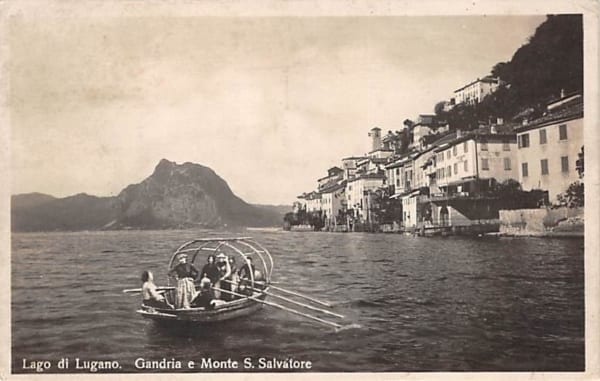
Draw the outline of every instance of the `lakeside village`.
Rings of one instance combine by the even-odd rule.
[[[478,123],[470,128],[451,127],[443,117],[459,107],[476,107],[481,101],[506,85],[498,78],[486,76],[454,91],[454,97],[436,105],[436,115],[419,115],[415,122],[406,119],[401,130],[384,134],[378,126],[369,131],[372,148],[367,155],[342,158],[341,165],[327,169],[327,175],[317,180],[317,189],[301,194],[290,212],[284,217],[284,230],[322,230],[334,232],[401,232],[426,236],[458,234],[546,235],[555,236],[583,236],[583,98],[581,93],[557,94],[552,99],[541,102],[538,110],[527,108],[508,121],[498,118]]]

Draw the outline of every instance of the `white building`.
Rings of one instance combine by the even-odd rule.
[[[349,180],[346,187],[347,208],[354,210],[354,217],[361,221],[366,221],[370,212],[369,197],[366,196],[369,191],[374,191],[385,186],[386,182],[385,175],[381,174],[365,174]]]
[[[316,192],[310,192],[312,193],[308,193],[305,197],[306,203],[306,211],[309,212],[315,212],[320,211],[322,210],[322,206],[321,202],[322,196],[320,193]]]
[[[502,134],[480,133],[461,136],[435,149],[436,157],[436,175],[437,185],[444,193],[451,194],[457,193],[465,194],[483,190],[480,184],[477,188],[475,180],[494,180],[501,182],[510,179],[518,180],[516,134]]]
[[[491,76],[487,76],[481,79],[478,79],[454,91],[454,98],[456,104],[464,103],[469,104],[475,104],[481,102],[485,96],[494,92],[499,87],[501,83],[499,79]]]
[[[366,157],[358,156],[356,157],[347,157],[342,159],[343,179],[347,180],[354,177],[356,173],[358,166],[358,162],[363,160],[367,158]]]
[[[524,190],[540,189],[548,191],[549,201],[555,201],[557,195],[564,192],[570,184],[578,180],[579,176],[576,167],[576,162],[584,144],[583,115],[583,104],[580,100],[571,106],[565,105],[561,111],[553,107],[554,112],[517,129],[518,151],[519,180]],[[561,103],[560,99],[554,103]]]
[[[346,200],[345,196],[346,182],[343,182],[324,189],[320,192],[322,196],[321,201],[322,210],[324,214],[325,222],[325,226],[332,228],[338,225],[337,217],[341,211],[346,209]]]

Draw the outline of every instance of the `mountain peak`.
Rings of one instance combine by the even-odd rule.
[[[67,230],[112,228],[116,229],[125,227],[144,228],[217,227],[224,225],[233,226],[269,226],[278,225],[282,217],[277,211],[248,204],[234,194],[225,180],[208,167],[189,162],[178,164],[163,158],[157,165],[153,173],[140,183],[127,186],[118,196],[101,198],[81,193],[73,196],[57,199],[44,195],[22,196],[13,196],[13,207],[11,212],[14,230]]]

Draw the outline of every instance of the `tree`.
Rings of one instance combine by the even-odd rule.
[[[445,115],[445,113],[444,109],[447,102],[445,101],[440,101],[434,106],[434,110],[435,114],[438,118],[439,119],[444,119]]]
[[[517,209],[536,208],[544,199],[547,192],[540,190],[523,191],[521,185],[517,180],[512,179],[508,179],[499,183],[495,182],[488,193],[489,196],[497,198],[501,204],[503,209]]]
[[[584,203],[585,199],[584,194],[584,185],[581,181],[577,181],[571,184],[570,184],[567,190],[557,196],[557,201],[554,206],[565,206],[569,208],[584,207]]]
[[[442,116],[449,124],[451,130],[461,129],[466,130],[477,128],[479,121],[491,121],[498,117],[509,120],[522,111],[531,108],[534,112],[528,118],[540,117],[545,110],[545,103],[552,98],[556,98],[563,89],[566,93],[583,92],[583,21],[581,15],[558,15],[548,17],[546,21],[539,26],[529,41],[516,51],[510,61],[496,63],[491,70],[492,75],[501,79],[503,84],[493,93],[488,95],[479,103],[475,105],[459,104],[447,113],[443,112],[442,102],[438,102],[434,107],[437,117]]]
[[[511,92],[522,106],[531,107],[537,102],[559,94],[563,88],[567,92],[583,92],[583,24],[581,15],[558,15],[556,16],[548,16],[547,20],[538,27],[528,43],[517,50],[510,61],[496,64],[492,69],[492,74],[511,84]]]

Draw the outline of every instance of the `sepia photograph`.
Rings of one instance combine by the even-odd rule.
[[[598,3],[563,3],[547,8],[478,8],[474,2],[449,12],[433,7],[412,8],[406,3],[337,2],[270,2],[253,12],[237,3],[45,2],[44,8],[11,1],[2,7],[2,75],[5,173],[4,190],[7,200],[5,246],[5,364],[0,377],[112,374],[116,377],[213,373],[246,377],[268,373],[405,375],[412,373],[541,372],[545,375],[598,376],[597,329],[598,265],[597,34]]]

